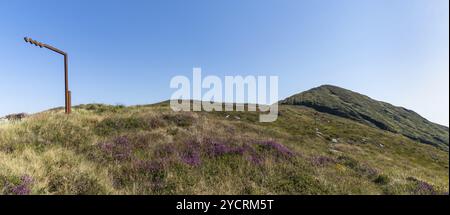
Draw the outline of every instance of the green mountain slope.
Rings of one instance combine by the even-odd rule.
[[[260,123],[258,112],[173,112],[167,102],[152,105],[128,107],[101,105],[82,105],[73,108],[73,115],[66,116],[60,108],[32,115],[20,121],[0,124],[0,194],[449,194],[449,154],[435,147],[417,142],[401,135],[392,133],[345,118],[317,111],[304,106],[280,105],[279,119],[272,123]]]
[[[319,111],[359,121],[367,125],[400,134],[417,141],[436,146],[448,151],[449,143],[449,128],[430,122],[413,111],[401,107],[397,107],[384,102],[374,100],[364,95],[347,90],[339,87],[328,85],[324,85],[305,92],[294,95],[280,102],[282,104],[301,105],[313,108]]]

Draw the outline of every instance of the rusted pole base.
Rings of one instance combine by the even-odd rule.
[[[71,112],[71,91],[68,91],[67,100],[66,109],[65,113],[66,111],[66,114],[70,114]]]

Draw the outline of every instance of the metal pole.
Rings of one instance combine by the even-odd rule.
[[[65,55],[64,53],[64,58],[65,76],[65,94],[66,110],[65,109],[66,114],[70,114],[71,112],[71,103],[70,98],[71,98],[69,93],[68,78],[68,57],[67,52]]]
[[[71,92],[69,91],[68,80],[68,55],[67,53],[56,48],[50,45],[42,43],[27,37],[24,38],[25,41],[40,47],[41,48],[45,47],[46,48],[53,51],[58,53],[64,56],[64,70],[65,92],[65,112],[66,114],[70,114],[71,112]]]

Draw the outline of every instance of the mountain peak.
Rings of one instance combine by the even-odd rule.
[[[436,146],[448,150],[449,142],[449,131],[447,127],[430,122],[413,111],[402,107],[398,107],[385,102],[378,101],[366,96],[337,86],[329,85],[323,85],[292,96],[285,99],[280,102],[282,104],[307,106],[321,112],[323,112],[358,121],[367,125],[395,133],[401,134],[411,139],[424,143]]]

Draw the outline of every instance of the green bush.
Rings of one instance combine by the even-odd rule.
[[[191,114],[180,113],[178,114],[167,114],[163,116],[163,119],[170,123],[172,123],[178,126],[183,127],[187,127],[192,125],[195,119]]]
[[[118,133],[126,131],[139,130],[149,130],[165,126],[165,122],[157,117],[142,115],[144,116],[139,116],[113,116],[106,118],[97,124],[95,128],[95,132],[99,135],[105,136],[111,134]]]
[[[372,181],[377,184],[384,185],[388,184],[390,181],[389,177],[386,175],[378,175],[378,177],[377,177]]]
[[[96,179],[84,173],[75,173],[71,174],[53,174],[49,175],[48,191],[53,194],[64,194],[85,195],[89,195],[104,194],[105,192],[104,188],[100,184]]]

